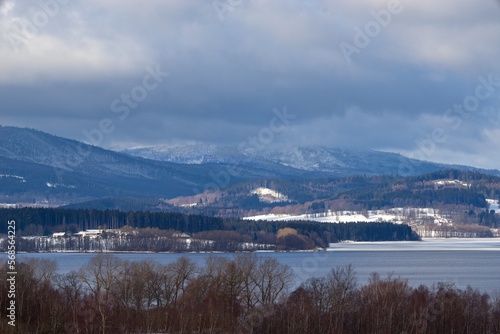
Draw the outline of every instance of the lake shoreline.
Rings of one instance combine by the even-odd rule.
[[[113,254],[218,254],[261,253],[313,253],[318,252],[347,251],[389,251],[382,246],[405,245],[428,245],[441,243],[442,244],[467,246],[476,242],[491,243],[499,242],[498,247],[493,248],[489,247],[481,248],[483,247],[472,248],[468,247],[456,248],[437,246],[429,250],[435,251],[440,250],[483,250],[500,251],[500,237],[493,238],[423,238],[418,241],[352,241],[348,240],[330,244],[328,248],[320,248],[308,250],[260,250],[238,251],[188,251],[184,252],[170,251],[126,251],[104,250],[81,251],[71,250],[55,250],[49,251],[23,252],[17,252],[17,254]],[[373,246],[367,250],[368,246]]]

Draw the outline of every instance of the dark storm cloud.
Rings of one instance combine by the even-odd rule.
[[[388,7],[388,2],[380,0],[346,1],[299,1],[273,2],[253,0],[243,1],[222,15],[207,1],[169,1],[151,0],[138,5],[136,1],[90,0],[84,3],[78,1],[60,2],[56,12],[42,21],[44,10],[37,1],[4,1],[0,11],[3,42],[0,47],[0,98],[2,102],[0,121],[5,124],[24,125],[81,140],[105,118],[113,121],[114,130],[103,138],[102,146],[145,145],[187,141],[202,141],[236,145],[268,126],[275,108],[286,106],[296,117],[273,141],[291,144],[324,144],[378,148],[409,153],[419,151],[419,145],[437,126],[447,130],[447,141],[438,145],[429,160],[454,157],[459,162],[482,146],[494,152],[498,139],[497,126],[490,119],[495,117],[498,104],[494,98],[482,102],[479,110],[463,121],[459,129],[450,129],[443,121],[443,113],[475,90],[479,76],[500,75],[498,37],[500,9],[495,1],[485,0],[481,6],[469,1],[400,1],[401,10],[391,16],[390,21],[347,61],[339,46],[344,42],[356,47],[356,27],[362,30]],[[149,66],[170,73],[155,88],[146,78]],[[111,106],[115,100],[130,110],[125,118]],[[497,163],[493,157],[481,163],[490,167]],[[18,36],[16,48],[12,48],[12,36]],[[472,145],[462,145],[467,138]],[[36,29],[28,32],[31,23]]]

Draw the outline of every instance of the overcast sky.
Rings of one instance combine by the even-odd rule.
[[[261,144],[352,146],[392,151],[427,160],[500,169],[500,2],[496,0],[389,0],[199,0],[81,0],[0,1],[0,124],[36,128],[53,134],[114,148],[193,142],[237,145],[255,136]]]

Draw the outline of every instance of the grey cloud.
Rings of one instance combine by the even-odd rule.
[[[404,2],[404,10],[347,64],[339,46],[341,42],[353,43],[354,26],[362,27],[373,18],[369,11],[385,9],[388,1],[290,1],[284,2],[244,1],[220,21],[210,1],[149,1],[147,5],[137,5],[136,1],[89,0],[85,6],[78,2],[70,2],[16,54],[5,45],[0,46],[0,78],[1,122],[40,128],[46,131],[80,140],[86,139],[81,131],[95,128],[103,118],[110,118],[117,128],[104,139],[103,146],[158,144],[179,141],[201,141],[219,143],[238,143],[267,125],[274,109],[285,105],[298,116],[289,127],[275,138],[276,143],[350,145],[410,152],[419,149],[416,143],[439,126],[443,127],[442,114],[473,91],[479,75],[500,74],[496,32],[500,10],[498,3],[485,1],[483,7],[469,1]],[[493,132],[499,126],[489,121],[494,103],[487,102],[477,116],[466,120],[459,130],[450,132],[450,140],[441,147],[461,160],[482,143],[492,148]],[[111,109],[110,104],[142,83],[146,66],[157,66],[171,74],[122,120]],[[39,4],[34,1],[16,2],[7,18],[29,17]],[[462,142],[467,139],[476,144],[466,147]]]

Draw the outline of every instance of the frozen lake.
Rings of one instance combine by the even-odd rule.
[[[383,277],[390,273],[397,277],[408,279],[411,285],[416,286],[423,284],[430,286],[434,283],[441,282],[451,282],[461,289],[465,289],[468,285],[491,294],[500,293],[500,238],[494,239],[429,239],[419,242],[382,242],[376,243],[354,242],[345,242],[331,245],[328,251],[314,252],[257,252],[258,256],[274,258],[293,268],[296,278],[296,285],[308,278],[322,276],[328,273],[332,268],[352,264],[356,271],[359,283],[363,284],[367,282],[371,273],[377,272]],[[55,260],[58,264],[58,272],[65,273],[78,269],[87,263],[90,258],[96,254],[90,253],[34,253],[30,254],[18,254],[18,260],[22,260],[30,257]],[[232,253],[219,253],[215,254],[195,253],[174,254],[168,253],[114,253],[117,257],[133,261],[140,261],[148,259],[161,263],[170,263],[182,256],[186,256],[202,267],[208,256],[233,257]]]

